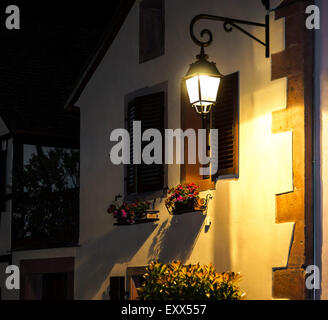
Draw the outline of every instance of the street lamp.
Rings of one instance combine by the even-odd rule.
[[[218,91],[221,79],[224,77],[219,71],[216,66],[215,62],[209,62],[207,56],[204,51],[204,47],[201,47],[201,53],[197,57],[197,61],[191,65],[184,79],[185,79],[190,102],[196,110],[198,114],[205,116],[211,111],[212,106],[216,103]]]
[[[207,29],[202,30],[200,34],[201,37],[208,36],[208,41],[202,41],[197,38],[194,33],[194,26],[197,21],[202,20],[222,21],[225,32],[231,32],[233,28],[245,34],[265,47],[265,52],[266,58],[270,57],[270,5],[270,0],[262,0],[262,4],[264,5],[266,10],[265,23],[261,23],[211,15],[203,14],[198,15],[193,18],[190,25],[190,35],[195,44],[201,47],[201,51],[195,63],[191,64],[189,70],[184,78],[186,85],[190,102],[197,112],[205,118],[217,101],[218,92],[221,79],[224,77],[217,68],[215,62],[208,62],[208,56],[204,53],[204,48],[210,46],[213,40],[213,36],[211,31]],[[265,29],[265,42],[256,37],[241,27],[240,25],[244,25],[260,27]]]

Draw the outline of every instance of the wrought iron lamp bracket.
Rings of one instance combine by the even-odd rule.
[[[194,27],[197,22],[201,20],[207,20],[223,22],[223,27],[226,32],[230,32],[234,29],[238,30],[251,38],[265,47],[266,58],[270,57],[270,0],[262,0],[262,2],[265,7],[267,12],[265,18],[265,23],[260,23],[256,22],[237,19],[230,18],[205,14],[199,14],[193,18],[190,24],[190,35],[195,44],[201,47],[203,52],[204,47],[207,47],[211,45],[213,41],[213,36],[212,32],[208,29],[203,29],[200,33],[201,38],[207,35],[208,39],[207,41],[202,41],[197,38],[194,31]],[[252,34],[239,25],[245,25],[259,27],[265,29],[265,41],[263,41]]]
[[[209,201],[213,199],[213,196],[211,194],[207,194],[205,202],[206,209],[205,210],[203,213],[205,215],[207,215],[208,209]]]

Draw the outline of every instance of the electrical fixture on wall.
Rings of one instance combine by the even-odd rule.
[[[270,0],[261,0],[266,9],[265,22],[261,23],[230,18],[204,14],[197,15],[192,20],[190,26],[190,35],[195,44],[201,47],[201,51],[199,55],[197,55],[197,61],[191,65],[184,79],[185,80],[190,102],[198,113],[202,115],[205,119],[217,100],[217,96],[221,80],[224,76],[219,71],[214,62],[209,62],[206,54],[204,48],[210,46],[213,40],[213,34],[209,29],[205,29],[200,32],[201,37],[207,36],[209,40],[205,41],[198,40],[194,32],[194,25],[200,20],[210,20],[223,22],[223,27],[226,32],[231,32],[234,28],[245,34],[265,47],[265,54],[266,58],[270,58]],[[253,35],[241,27],[240,25],[245,25],[259,27],[263,28],[265,31],[265,41],[263,41]],[[279,1],[278,2],[274,0],[276,5]]]

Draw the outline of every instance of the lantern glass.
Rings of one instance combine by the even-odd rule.
[[[221,78],[205,75],[196,75],[186,80],[186,84],[189,97],[191,104],[196,107],[196,111],[201,109],[197,107],[199,107],[203,108],[203,111],[199,113],[206,113],[210,111],[210,107],[207,107],[216,103],[217,96]]]
[[[205,102],[209,102],[214,104],[216,101],[220,82],[220,78],[203,75],[200,75],[199,77],[201,92],[201,101]]]
[[[199,77],[197,76],[195,76],[191,78],[187,80],[186,79],[186,83],[189,99],[190,99],[190,103],[193,104],[199,101],[200,101],[199,84]]]
[[[191,65],[185,77],[186,85],[190,102],[195,108],[197,112],[201,114],[205,114],[209,113],[212,107],[216,102],[221,79],[223,76],[218,70],[215,63],[208,61],[208,56],[204,53],[204,49],[202,46],[201,52],[197,57],[197,61]]]

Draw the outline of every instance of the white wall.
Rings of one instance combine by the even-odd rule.
[[[271,82],[271,59],[265,59],[264,48],[239,32],[225,33],[220,25],[214,22],[200,22],[199,26],[210,27],[214,33],[214,43],[206,51],[224,75],[240,71],[240,179],[219,181],[209,210],[212,225],[208,232],[204,232],[203,217],[198,215],[188,215],[170,218],[164,207],[163,199],[158,199],[157,204],[161,218],[158,225],[143,225],[127,227],[115,227],[111,216],[106,213],[106,209],[116,194],[123,193],[123,167],[114,166],[109,160],[109,133],[116,128],[124,128],[124,96],[134,91],[168,81],[168,128],[180,128],[180,82],[199,50],[192,42],[189,35],[189,23],[196,14],[205,13],[248,20],[263,21],[265,12],[259,1],[231,0],[216,1],[212,0],[165,0],[166,26],[165,56],[140,65],[138,54],[138,3],[134,5],[119,34],[78,102],[81,107],[81,246],[77,251],[75,282],[75,294],[77,299],[106,298],[110,275],[125,275],[126,267],[144,265],[158,257],[164,262],[174,259],[181,259],[185,262],[206,264],[212,262],[220,272],[230,270],[243,273],[241,285],[249,299],[272,299],[272,268],[286,266],[293,230],[293,223],[275,224],[275,194],[293,191],[292,168],[292,132],[273,135],[271,129],[272,112],[286,107],[286,79]],[[271,16],[271,52],[284,50],[284,20],[275,21]],[[180,179],[179,166],[169,166],[169,187],[178,184]],[[250,28],[257,37],[264,37],[263,30]]]

